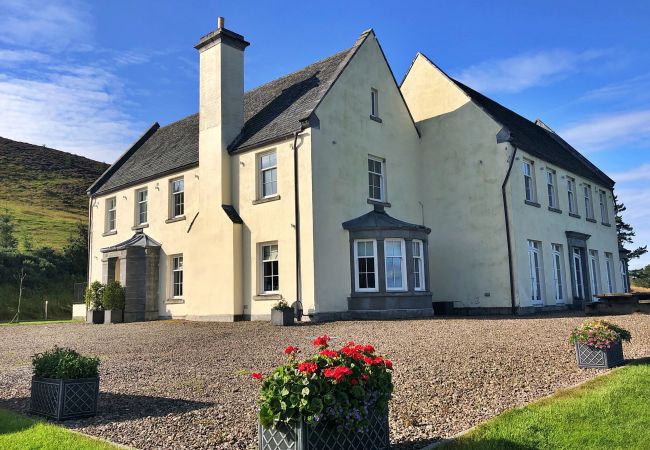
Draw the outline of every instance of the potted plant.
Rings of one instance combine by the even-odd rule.
[[[376,354],[372,345],[360,345],[350,342],[335,350],[328,346],[329,336],[319,337],[313,342],[318,351],[306,360],[298,360],[299,349],[290,345],[284,350],[289,359],[286,363],[274,369],[271,374],[252,373],[252,377],[261,381],[259,404],[259,449],[332,450],[361,449],[372,450],[388,449],[389,445],[388,412],[388,402],[393,391],[391,361]]]
[[[294,311],[292,307],[288,304],[286,300],[281,299],[273,306],[271,314],[271,320],[273,325],[282,326],[288,326],[293,324],[294,320]]]
[[[33,374],[31,385],[31,395],[30,412],[57,420],[61,420],[95,416],[97,409],[97,403],[99,391],[99,378],[98,369],[100,362],[98,358],[82,356],[72,349],[56,347],[54,349],[35,355],[32,360]]]
[[[125,291],[119,281],[110,281],[104,286],[102,293],[102,304],[104,311],[104,323],[119,323],[123,322],[123,313],[125,302]]]
[[[580,368],[610,368],[622,364],[624,360],[622,344],[623,341],[630,341],[631,335],[628,331],[616,325],[603,320],[588,321],[573,329],[569,338],[569,342],[575,345],[577,363]]]
[[[98,281],[94,281],[91,285],[86,288],[84,298],[87,309],[87,323],[100,324],[104,323],[104,309],[102,304],[102,300],[104,285]]]

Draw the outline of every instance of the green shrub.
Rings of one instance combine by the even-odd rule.
[[[94,357],[86,357],[82,356],[74,350],[69,348],[63,348],[56,346],[53,349],[33,356],[32,360],[33,372],[33,376],[44,378],[69,379],[93,378],[98,377],[99,358]]]
[[[125,290],[121,285],[119,281],[109,281],[105,286],[103,290],[102,297],[102,305],[104,309],[109,310],[123,310],[125,303]]]
[[[608,348],[617,341],[631,341],[631,336],[630,332],[612,323],[602,320],[592,320],[583,323],[583,324],[573,329],[569,337],[569,342],[572,344],[580,343],[588,345],[592,347],[601,349]]]
[[[86,306],[90,310],[103,310],[104,308],[102,303],[103,291],[105,286],[99,281],[94,281],[90,286],[86,288],[84,298]]]

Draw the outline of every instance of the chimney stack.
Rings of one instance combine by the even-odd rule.
[[[224,28],[224,24],[225,22],[224,17],[219,16],[217,20],[217,29],[219,30]]]

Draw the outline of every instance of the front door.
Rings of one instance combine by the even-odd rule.
[[[580,248],[573,248],[572,254],[573,268],[573,279],[574,297],[581,299],[584,299],[585,295],[584,288],[584,279],[582,261],[582,256]]]

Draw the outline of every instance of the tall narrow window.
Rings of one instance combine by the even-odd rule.
[[[107,232],[116,231],[116,197],[113,197],[106,200],[106,212],[105,231]]]
[[[386,289],[390,291],[402,291],[406,290],[405,282],[406,278],[405,255],[405,241],[401,239],[386,239],[384,242],[385,264]]]
[[[598,255],[596,250],[589,250],[589,268],[591,284],[591,291],[593,301],[598,301],[598,297],[596,297],[596,294],[600,293],[599,284],[599,276],[600,274],[598,268],[599,265],[598,260]]]
[[[183,178],[179,178],[171,181],[171,217],[173,218],[180,217],[184,215],[184,182]]]
[[[374,88],[371,88],[371,116],[375,117],[379,117],[378,104],[378,90]]]
[[[148,192],[147,188],[136,191],[136,225],[142,225],[147,223],[147,210]]]
[[[261,155],[259,159],[260,163],[260,193],[262,198],[268,198],[277,195],[277,156],[275,151]]]
[[[610,253],[605,253],[605,261],[606,269],[607,283],[608,293],[614,293],[616,289],[615,284],[614,276],[613,255]]]
[[[574,297],[584,299],[584,281],[582,259],[582,254],[580,248],[573,248],[572,256],[573,262],[573,281]]]
[[[620,271],[622,282],[623,291],[626,292],[630,291],[629,290],[629,282],[627,270],[625,260],[621,259],[620,262]]]
[[[378,291],[377,280],[377,245],[375,240],[355,240],[354,245],[355,273],[355,282],[356,292]]]
[[[607,208],[607,197],[605,191],[601,190],[599,192],[599,202],[601,218],[602,223],[607,224],[609,223],[609,220]]]
[[[385,199],[385,161],[374,157],[369,157],[368,160],[369,188],[369,199],[383,202]]]
[[[183,295],[183,256],[181,255],[171,256],[171,263],[172,297],[174,298],[181,298]]]
[[[423,242],[419,240],[413,240],[412,243],[413,265],[413,284],[414,290],[419,291],[425,290],[424,265]]]
[[[543,304],[542,295],[542,282],[540,246],[538,241],[528,240],[528,250],[530,274],[531,301],[533,305],[539,305]]]
[[[262,283],[262,293],[275,293],[279,291],[279,255],[277,243],[270,243],[261,245],[261,261]]]
[[[569,213],[574,214],[578,214],[577,204],[576,200],[575,179],[571,177],[567,177],[567,187],[568,201]]]
[[[525,189],[525,199],[530,202],[536,202],[536,192],[534,178],[534,165],[532,161],[524,159],[523,162],[523,170]]]
[[[549,207],[558,209],[557,191],[556,180],[556,172],[551,169],[547,169],[547,191],[548,197]]]
[[[558,244],[552,244],[553,272],[555,293],[555,297],[556,303],[564,303],[564,292],[563,271],[562,246]]]
[[[592,195],[591,186],[588,184],[584,184],[583,188],[584,194],[585,212],[586,218],[590,219],[594,219],[594,215]]]

